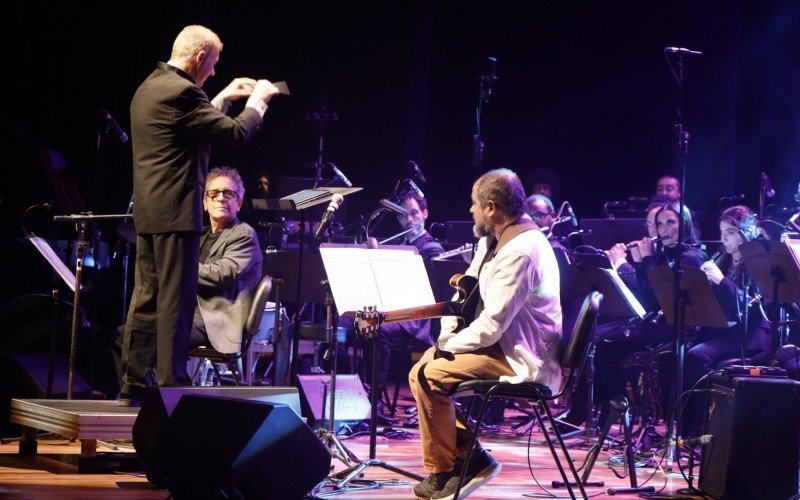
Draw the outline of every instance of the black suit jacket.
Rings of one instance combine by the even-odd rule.
[[[131,103],[131,123],[133,158],[134,218],[137,232],[147,234],[183,231],[202,231],[202,202],[211,145],[243,145],[260,129],[263,120],[254,109],[246,107],[236,118],[228,117],[212,105],[203,90],[196,86],[189,75],[183,71],[164,63],[158,63],[157,68],[138,88]]]

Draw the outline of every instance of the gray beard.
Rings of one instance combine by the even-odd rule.
[[[486,237],[490,234],[488,228],[484,227],[481,227],[474,223],[473,228],[473,233],[476,238]]]

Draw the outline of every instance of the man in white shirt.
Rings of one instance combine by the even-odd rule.
[[[525,194],[519,178],[511,170],[499,169],[484,174],[473,184],[471,209],[476,237],[480,237],[478,250],[466,274],[478,278],[480,298],[474,318],[464,318],[465,328],[456,333],[457,321],[455,317],[442,318],[442,333],[435,348],[431,348],[409,373],[410,386],[418,407],[424,467],[432,474],[413,488],[419,498],[445,499],[452,498],[471,436],[465,424],[458,420],[449,392],[461,382],[474,379],[500,379],[512,382],[535,381],[557,390],[561,381],[561,369],[558,361],[562,316],[559,294],[559,273],[552,247],[525,211]],[[461,495],[467,495],[499,473],[501,466],[480,446],[471,461]]]

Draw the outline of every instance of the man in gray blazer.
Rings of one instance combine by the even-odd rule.
[[[219,37],[203,26],[188,26],[176,37],[169,62],[158,64],[155,70],[138,88],[131,103],[131,121],[133,160],[134,217],[137,234],[137,247],[135,283],[126,325],[122,353],[123,386],[118,404],[125,406],[138,403],[144,391],[146,374],[155,367],[158,386],[188,385],[189,381],[185,363],[198,287],[198,257],[202,220],[202,202],[211,145],[243,145],[260,129],[269,99],[279,91],[270,81],[236,78],[211,102],[201,88],[213,72],[223,46]],[[236,118],[225,115],[233,100],[248,97],[245,107]]]
[[[220,353],[238,353],[241,349],[243,327],[256,289],[262,276],[262,256],[255,230],[249,224],[239,221],[237,215],[242,206],[245,188],[239,174],[233,167],[212,168],[208,175],[203,205],[209,216],[211,224],[201,237],[199,284],[190,343],[192,347],[209,344]]]

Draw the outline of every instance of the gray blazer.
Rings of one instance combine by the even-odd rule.
[[[212,247],[208,259],[199,265],[198,308],[213,348],[221,353],[238,353],[241,348],[243,327],[257,287],[262,276],[262,255],[255,230],[249,225],[235,219],[232,226],[224,229]],[[201,239],[201,246],[209,233],[205,232]]]

